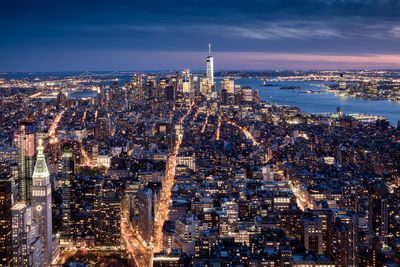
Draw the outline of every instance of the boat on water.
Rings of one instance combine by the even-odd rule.
[[[266,83],[265,79],[264,81],[263,79],[263,84],[261,86],[276,87],[280,86],[278,84]]]

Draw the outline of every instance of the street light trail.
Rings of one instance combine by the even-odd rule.
[[[161,193],[160,198],[156,206],[156,210],[155,215],[153,231],[153,251],[160,251],[162,244],[162,229],[164,221],[168,219],[168,213],[169,203],[171,195],[171,189],[174,183],[174,179],[176,168],[176,162],[177,156],[182,140],[182,135],[178,135],[176,139],[173,151],[169,156],[167,161],[166,172],[163,180]]]
[[[191,126],[196,119],[199,113],[199,111],[197,108],[195,114],[193,117],[190,123]]]
[[[181,124],[185,118],[189,115],[192,109],[192,106],[193,108],[195,102],[193,100],[187,111],[178,121],[177,124]]]
[[[187,112],[178,120],[178,124],[176,126],[175,140],[173,148],[171,152],[168,157],[166,165],[166,171],[162,183],[162,188],[160,194],[160,198],[155,208],[155,215],[153,229],[153,233],[151,245],[151,256],[156,251],[160,251],[162,248],[162,238],[163,236],[162,229],[164,221],[168,219],[168,212],[172,186],[174,185],[174,180],[176,169],[177,157],[182,140],[183,136],[183,131],[182,124],[185,119],[190,113],[194,105],[193,101]]]
[[[49,129],[48,135],[49,137],[50,143],[56,143],[58,140],[55,135],[56,135],[56,131],[59,123],[65,111],[66,110],[64,110],[60,112],[55,118]]]
[[[204,133],[206,126],[208,122],[208,120],[210,113],[208,109],[207,112],[207,113],[204,124],[201,130],[201,133]]]
[[[221,121],[221,117],[219,113],[218,118],[217,126],[216,135],[216,141],[219,141],[220,139],[220,133]]]
[[[87,113],[87,109],[85,109],[85,110],[82,117],[82,123],[84,126],[84,124],[86,117]]]
[[[132,236],[127,233],[129,231],[126,226],[124,218],[121,218],[121,235],[123,238],[125,245],[126,246],[128,251],[131,255],[131,256],[134,261],[136,266],[139,267],[139,265],[135,256],[133,248],[131,244],[133,243],[133,240],[130,240]]]
[[[250,139],[253,143],[253,145],[259,145],[259,143],[257,142],[253,136],[246,128],[239,125],[234,122],[233,122],[229,120],[228,119],[227,123],[236,127],[246,136],[246,138]]]

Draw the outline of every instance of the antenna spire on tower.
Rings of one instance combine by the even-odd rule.
[[[208,50],[210,56],[211,54],[211,43],[208,44],[208,49],[209,51]]]

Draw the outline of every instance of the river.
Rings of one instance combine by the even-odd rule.
[[[277,86],[262,86],[263,81],[259,79],[250,78],[236,79],[234,83],[243,86],[247,85],[259,90],[261,100],[275,103],[279,105],[284,105],[295,106],[308,113],[325,113],[336,112],[336,107],[341,107],[344,114],[345,113],[355,113],[377,115],[381,116],[389,120],[392,125],[397,126],[397,123],[400,118],[400,103],[397,103],[389,101],[377,101],[357,99],[348,97],[341,97],[337,96],[332,93],[300,93],[308,90],[315,91],[320,91],[324,89],[325,82],[293,81],[277,81],[265,82],[268,84],[279,85]],[[287,86],[300,87],[300,90],[283,90],[279,88],[283,86]],[[219,83],[220,79],[216,79],[217,83]]]

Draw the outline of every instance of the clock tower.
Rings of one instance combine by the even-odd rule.
[[[50,266],[52,259],[52,209],[51,186],[49,178],[50,175],[48,169],[43,151],[42,141],[39,139],[39,145],[37,148],[38,152],[32,178],[32,190],[31,202],[33,209],[34,219],[39,226],[39,235],[42,241],[45,261],[45,266]]]

